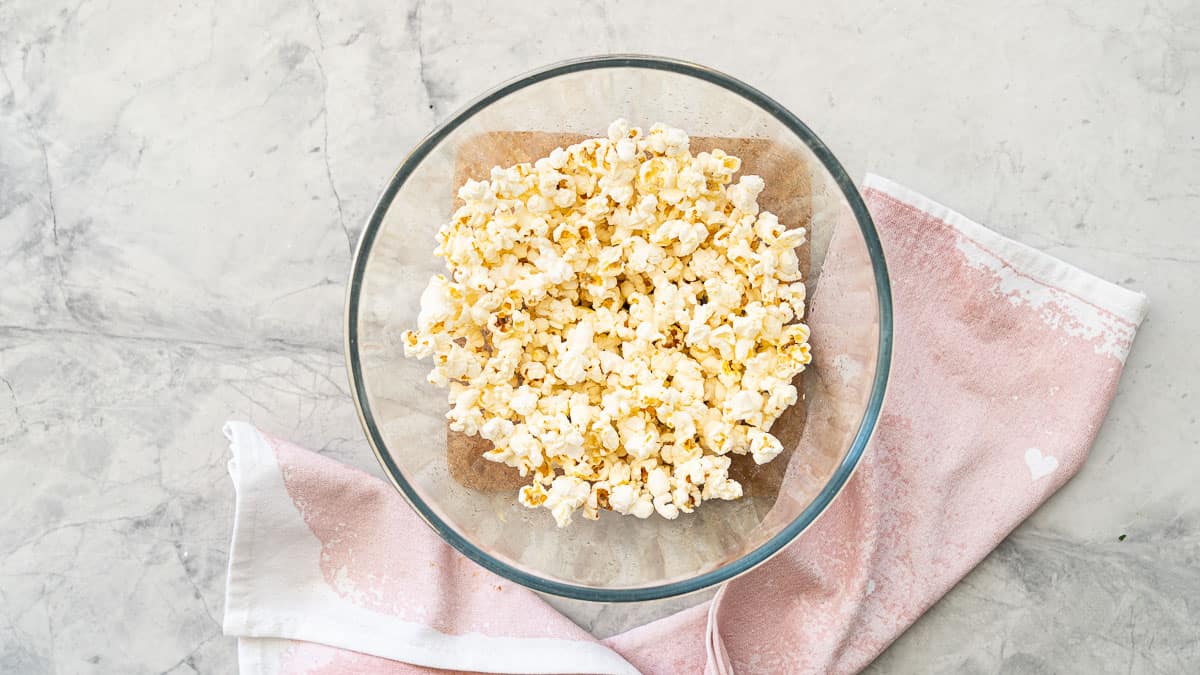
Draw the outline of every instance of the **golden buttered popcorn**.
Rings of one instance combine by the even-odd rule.
[[[467,181],[457,193],[463,204],[438,234],[435,253],[446,260],[451,276],[435,275],[422,295],[417,329],[404,332],[405,356],[434,359],[429,382],[449,388],[450,429],[489,440],[495,446],[484,457],[514,467],[533,481],[518,493],[522,505],[549,508],[560,527],[568,524],[575,510],[594,520],[601,508],[645,518],[656,512],[670,520],[710,499],[738,499],[743,487],[728,476],[731,454],[750,454],[759,465],[775,458],[783,447],[767,429],[798,397],[791,380],[810,362],[807,327],[795,320],[803,315],[805,295],[795,248],[805,240],[803,228],[788,229],[756,203],[764,181],[755,175],[732,182],[741,160],[717,150],[691,155],[685,132],[657,124],[647,132],[617,119],[607,135],[558,149],[536,162],[492,169],[489,181]]]

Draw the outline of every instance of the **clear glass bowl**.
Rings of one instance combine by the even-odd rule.
[[[346,350],[355,399],[366,434],[387,474],[411,505],[448,543],[487,569],[538,591],[592,601],[638,601],[687,594],[743,573],[776,553],[822,514],[852,474],[875,425],[885,390],[891,350],[891,302],[885,263],[870,216],[850,178],[826,146],[802,122],[772,99],[732,77],[689,63],[642,56],[610,56],[566,62],[521,77],[481,96],[420,142],[390,180],[363,233],[353,265],[347,303]],[[806,265],[813,363],[801,376],[802,401],[773,430],[785,443],[785,453],[764,467],[750,467],[742,474],[748,495],[738,501],[707,501],[695,512],[671,521],[655,516],[645,520],[603,512],[597,522],[576,517],[573,525],[559,530],[547,510],[520,507],[513,490],[465,485],[448,460],[445,391],[425,382],[431,363],[403,358],[400,332],[416,325],[420,294],[431,275],[444,271],[443,261],[433,256],[434,234],[455,209],[455,191],[472,166],[509,165],[543,156],[558,140],[601,135],[618,116],[645,128],[658,121],[687,130],[697,146],[716,145],[744,157],[743,173],[761,174],[769,188],[761,200],[790,227],[807,226],[810,240],[801,254]]]

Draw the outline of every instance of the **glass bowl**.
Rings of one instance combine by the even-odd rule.
[[[418,144],[389,181],[363,232],[353,264],[346,311],[346,351],[355,400],[366,435],[387,475],[421,517],[451,545],[484,568],[538,591],[590,601],[641,601],[690,593],[746,572],[783,548],[826,509],[852,474],[874,428],[885,390],[891,351],[891,300],[884,260],[872,221],[855,186],[828,148],[794,115],[756,89],[722,73],[684,62],[644,56],[606,56],[556,64],[505,84],[472,102]],[[768,186],[760,201],[789,227],[806,226],[810,239],[801,252],[808,291],[813,362],[800,378],[801,401],[778,421],[772,431],[784,441],[785,452],[768,465],[741,467],[747,496],[735,501],[706,501],[694,512],[669,521],[656,515],[644,520],[603,511],[597,522],[578,518],[561,530],[546,509],[527,509],[518,504],[516,488],[493,476],[478,447],[464,459],[461,438],[448,443],[446,391],[425,382],[431,362],[403,358],[400,334],[416,325],[420,294],[430,277],[446,268],[433,254],[435,232],[454,212],[456,189],[465,177],[485,178],[489,167],[533,160],[578,137],[603,136],[610,122],[620,116],[645,129],[658,121],[686,130],[693,139],[693,151],[717,146],[744,157],[743,173],[760,174]]]

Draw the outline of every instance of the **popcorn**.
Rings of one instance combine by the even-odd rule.
[[[566,347],[554,369],[554,374],[567,385],[575,385],[583,382],[587,375],[587,367],[590,362],[588,354],[593,345],[594,330],[590,319],[584,319],[572,327],[565,342]]]
[[[768,462],[779,454],[782,450],[781,444],[777,438],[759,429],[756,428],[749,431],[748,434],[750,441],[750,452],[755,462],[760,465]]]
[[[418,317],[418,327],[425,334],[440,332],[439,328],[447,320],[453,318],[453,300],[451,296],[452,288],[443,275],[437,275],[431,279],[421,296],[420,303],[421,308]]]
[[[627,454],[636,459],[646,459],[656,454],[661,446],[657,425],[650,423],[642,416],[633,416],[621,420],[618,424],[621,443]]]
[[[590,485],[585,481],[565,475],[554,478],[550,489],[547,493],[544,504],[545,508],[550,509],[559,527],[567,526],[571,521],[571,514],[585,502],[591,491]]]
[[[525,416],[529,415],[537,408],[538,394],[531,387],[523,385],[519,387],[509,400],[509,405],[513,412],[518,415]],[[542,368],[543,378],[544,376],[544,364],[537,364]]]
[[[605,136],[558,149],[535,162],[492,168],[487,180],[467,180],[457,193],[463,203],[438,233],[435,254],[445,259],[450,273],[433,277],[422,294],[416,329],[401,336],[405,357],[433,359],[429,382],[449,388],[449,428],[485,438],[495,446],[484,457],[513,467],[532,481],[517,493],[521,505],[549,510],[561,528],[577,513],[594,520],[602,509],[640,518],[677,518],[711,499],[739,499],[743,487],[728,475],[731,454],[749,455],[760,465],[779,456],[783,445],[768,431],[776,418],[799,398],[791,379],[811,361],[808,327],[795,321],[804,314],[806,295],[795,250],[805,240],[804,228],[789,229],[756,203],[766,184],[759,176],[745,175],[733,183],[742,161],[719,150],[692,155],[686,132],[659,124],[646,131],[616,119]]]
[[[759,210],[757,203],[757,198],[764,188],[764,182],[759,176],[748,175],[741,178],[738,183],[730,187],[727,191],[729,200],[737,210],[751,214],[757,214]]]

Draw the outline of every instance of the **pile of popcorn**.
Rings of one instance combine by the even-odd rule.
[[[759,465],[779,455],[782,444],[768,431],[777,417],[798,399],[791,381],[810,361],[809,329],[801,322],[806,296],[795,248],[804,241],[805,229],[788,229],[756,203],[764,182],[751,174],[731,182],[742,161],[719,150],[691,154],[687,133],[657,123],[646,132],[617,119],[604,138],[591,138],[531,163],[492,169],[489,181],[467,181],[457,193],[463,204],[438,232],[436,254],[446,260],[451,276],[436,275],[422,294],[417,330],[403,333],[405,356],[434,359],[429,382],[449,389],[450,429],[492,441],[485,458],[516,468],[532,481],[518,493],[522,505],[549,508],[560,527],[569,524],[575,510],[594,520],[601,508],[645,518],[656,512],[669,520],[695,509],[705,500],[741,498],[742,486],[729,477],[730,455],[750,454]]]

